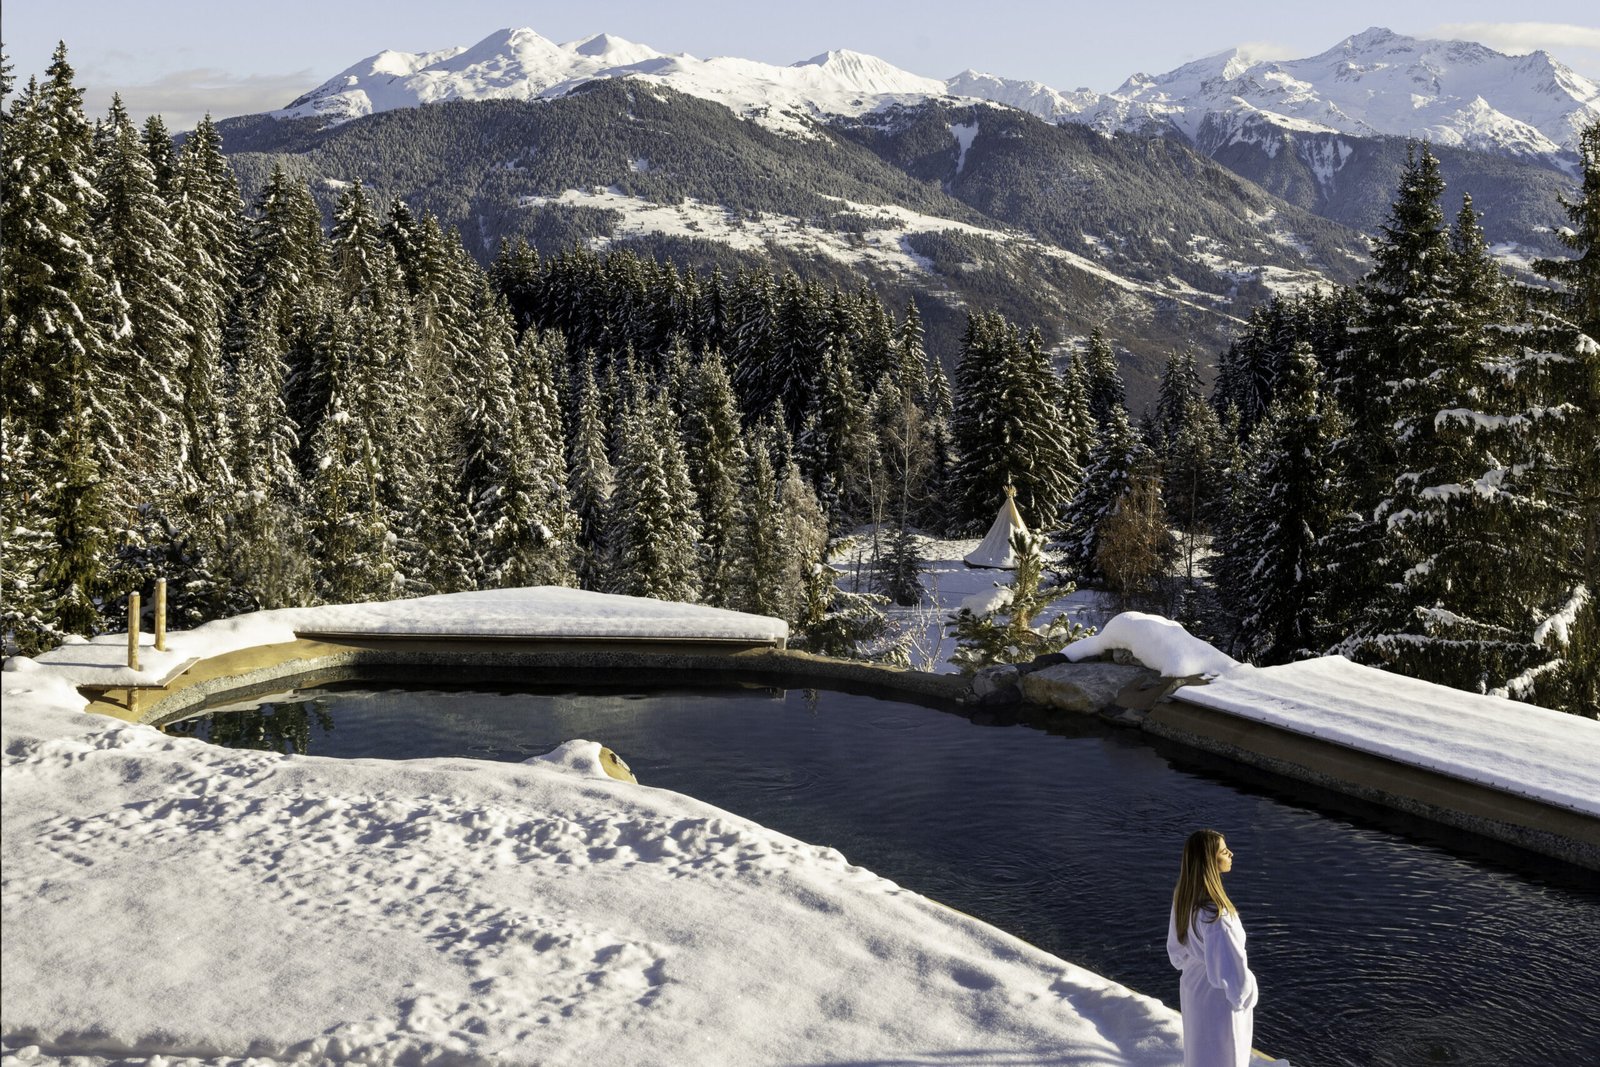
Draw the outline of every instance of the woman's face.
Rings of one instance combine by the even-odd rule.
[[[1233,853],[1227,844],[1225,839],[1220,839],[1218,845],[1218,868],[1221,873],[1228,873],[1233,868]]]

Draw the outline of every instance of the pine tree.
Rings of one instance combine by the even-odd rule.
[[[734,392],[719,352],[703,354],[691,370],[684,395],[686,409],[683,419],[687,463],[696,492],[702,531],[700,571],[703,601],[713,606],[732,608],[739,595],[736,568],[743,551],[741,542],[744,532],[740,483],[747,461]]]
[[[1338,472],[1334,469],[1331,445],[1343,431],[1343,417],[1324,388],[1311,346],[1301,343],[1290,355],[1278,393],[1250,440],[1255,467],[1238,518],[1240,529],[1223,548],[1237,582],[1219,586],[1225,602],[1239,618],[1238,636],[1242,653],[1256,663],[1279,663],[1316,653],[1323,635],[1322,565],[1318,556],[1320,540],[1337,512]]]
[[[400,579],[394,559],[392,538],[379,494],[379,452],[371,437],[369,420],[373,397],[372,364],[359,350],[347,311],[333,306],[325,318],[320,343],[330,385],[328,407],[317,426],[310,448],[313,473],[309,484],[310,526],[314,556],[320,563],[317,592],[320,600],[337,603],[390,599],[398,590]]]
[[[1039,524],[1052,526],[1076,489],[1080,473],[1073,460],[1073,444],[1058,406],[1062,388],[1050,367],[1036,330],[1025,338],[996,314],[970,322],[958,374],[963,395],[955,424],[955,443],[960,455],[953,477],[959,512],[968,523],[977,524],[992,516],[996,486],[1015,485],[1019,506]]]
[[[125,362],[120,376],[127,395],[105,405],[116,411],[129,429],[128,456],[147,468],[136,472],[137,496],[145,501],[171,490],[175,474],[171,469],[181,451],[181,354],[185,325],[180,309],[185,296],[179,283],[182,269],[164,202],[155,182],[155,171],[119,97],[114,97],[97,166],[97,186],[102,197],[94,216],[102,266],[116,282],[118,316],[112,330],[118,354]]]
[[[1548,402],[1524,409],[1530,421],[1528,436],[1549,458],[1545,471],[1552,514],[1548,526],[1561,532],[1565,548],[1533,563],[1556,572],[1561,593],[1555,603],[1538,610],[1534,641],[1550,657],[1530,673],[1507,681],[1507,694],[1595,718],[1600,717],[1600,256],[1600,121],[1586,126],[1579,138],[1583,178],[1578,198],[1561,202],[1571,224],[1557,232],[1573,258],[1536,261],[1535,269],[1557,288],[1533,294],[1529,335],[1522,350],[1522,383]]]
[[[230,304],[237,287],[241,256],[242,209],[236,180],[222,152],[220,136],[208,116],[198,125],[178,156],[171,194],[171,222],[183,278],[182,318],[187,327],[180,353],[184,455],[187,460],[176,505],[151,528],[158,536],[146,542],[142,552],[153,560],[184,558],[184,579],[169,588],[169,611],[192,618],[215,618],[227,612],[230,593],[223,580],[227,510],[234,491],[224,455],[228,449],[225,413],[224,341]]]
[[[117,453],[108,422],[98,409],[102,399],[123,389],[102,361],[110,346],[111,282],[98,271],[93,219],[102,202],[94,184],[91,134],[64,46],[57,47],[43,85],[32,80],[13,105],[6,131],[3,197],[0,201],[0,236],[6,253],[0,259],[0,360],[6,385],[1,408],[8,455],[30,458],[29,468],[6,480],[6,515],[40,525],[6,542],[7,623],[20,627],[12,637],[23,651],[35,651],[67,633],[93,634],[99,627],[104,547],[113,518],[102,472]],[[54,544],[41,554],[35,531],[47,532]]]
[[[611,592],[692,603],[699,593],[696,543],[699,535],[693,488],[688,477],[676,421],[663,396],[643,401],[639,408],[629,413],[613,503],[610,539],[616,566]]]
[[[1092,330],[1084,360],[1084,366],[1087,373],[1086,385],[1090,412],[1098,426],[1103,429],[1127,409],[1126,392],[1112,345],[1097,326]]]
[[[605,541],[609,503],[615,488],[615,475],[607,454],[604,422],[589,360],[580,360],[574,376],[573,432],[568,461],[568,490],[575,521],[576,553],[575,558],[577,579],[581,588],[595,590],[605,588],[608,566]]]
[[[786,553],[791,544],[785,512],[780,497],[778,477],[772,461],[771,425],[763,425],[757,429],[748,454],[741,486],[744,505],[741,514],[742,536],[737,540],[743,551],[734,569],[737,593],[733,606],[742,611],[785,619],[790,618],[792,597],[789,591]]]
[[[1125,409],[1112,408],[1078,490],[1067,509],[1059,544],[1065,565],[1080,578],[1098,575],[1101,531],[1103,525],[1132,486],[1136,467],[1148,463],[1149,453],[1132,428]]]
[[[1339,465],[1348,478],[1347,513],[1333,526],[1323,553],[1329,564],[1329,601],[1334,631],[1349,640],[1393,628],[1400,607],[1386,592],[1398,581],[1403,568],[1387,542],[1382,512],[1394,489],[1398,463],[1393,426],[1405,413],[1396,409],[1396,391],[1421,379],[1422,362],[1435,358],[1434,350],[1449,343],[1451,304],[1448,294],[1452,256],[1439,200],[1444,188],[1437,161],[1425,145],[1410,150],[1395,201],[1374,249],[1375,266],[1362,285],[1365,314],[1356,342],[1340,353],[1329,373],[1329,385],[1341,409],[1351,417],[1348,431],[1335,445]]]

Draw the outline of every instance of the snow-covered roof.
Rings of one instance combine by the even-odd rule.
[[[987,534],[974,550],[965,555],[964,560],[969,566],[1000,569],[1014,569],[1017,560],[1012,541],[1013,535],[1019,532],[1026,535],[1029,531],[1015,503],[1015,488],[1008,485],[1005,489],[1005,498]]]

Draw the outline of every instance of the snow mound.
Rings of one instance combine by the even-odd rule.
[[[1124,612],[1109,620],[1099,633],[1070,644],[1062,651],[1073,661],[1080,661],[1116,649],[1126,650],[1147,667],[1171,679],[1200,675],[1212,677],[1224,674],[1241,666],[1239,662],[1188,633],[1181,624],[1163,617],[1139,612]]]
[[[602,779],[609,778],[601,763],[601,743],[580,739],[566,742],[550,752],[532,757],[522,762],[527,765],[556,770],[581,778]]]

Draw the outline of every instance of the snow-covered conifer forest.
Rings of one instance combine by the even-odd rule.
[[[1544,286],[1515,283],[1494,261],[1469,198],[1446,189],[1427,144],[1416,145],[1361,284],[1275,299],[1254,312],[1226,351],[1173,356],[1152,411],[1128,411],[1109,324],[1073,357],[1054,360],[1035,326],[972,307],[953,379],[924,351],[918,306],[886,307],[870,288],[843,290],[757,270],[702,276],[623,251],[540,254],[508,245],[486,269],[435,218],[345,187],[328,225],[306,186],[278,170],[247,205],[209,120],[177,145],[158,117],[137,128],[122,109],[88,118],[63,47],[42,81],[4,86],[3,257],[3,630],[8,655],[125,625],[125,595],[168,577],[176,626],[263,608],[554,583],[781,615],[809,647],[841,655],[883,647],[881,605],[834,588],[824,564],[840,536],[865,526],[878,531],[880,592],[905,598],[920,533],[969,535],[987,526],[1007,484],[1067,578],[1158,601],[1233,654],[1264,664],[1333,651],[1414,676],[1594,716],[1600,711],[1600,411],[1600,124],[1583,133],[1581,186],[1550,217],[1571,255],[1535,265]],[[1215,361],[1218,383],[1207,397],[1198,365]]]

